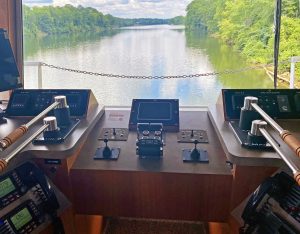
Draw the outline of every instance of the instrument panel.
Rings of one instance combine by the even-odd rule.
[[[25,90],[14,90],[10,98],[6,111],[7,116],[12,117],[30,116],[35,116],[47,108],[50,104],[54,102],[54,96],[62,95],[66,96],[68,105],[70,109],[70,115],[74,117],[85,117],[87,113],[88,106],[90,94],[91,90],[69,90],[35,89],[27,89]],[[53,113],[49,111],[49,115],[53,115]]]
[[[269,89],[222,89],[224,113],[225,120],[234,120],[239,119],[240,115],[240,111],[244,104],[244,98],[247,96],[253,96],[258,98],[258,105],[268,114],[274,118],[279,119],[300,119],[300,90],[282,89],[271,90]]]

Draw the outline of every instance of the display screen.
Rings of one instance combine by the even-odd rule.
[[[291,112],[291,110],[288,97],[287,95],[278,95],[277,98],[279,111],[282,112]]]
[[[27,208],[23,208],[23,209],[13,216],[11,217],[11,221],[15,227],[17,231],[18,230],[20,229],[25,225],[31,220],[32,220],[32,217],[30,213]]]
[[[15,187],[10,178],[8,178],[0,182],[0,198],[4,197],[5,196],[14,190],[15,190]]]
[[[171,120],[172,116],[172,110],[171,103],[167,102],[141,102],[139,105],[137,118],[139,121],[148,120]]]

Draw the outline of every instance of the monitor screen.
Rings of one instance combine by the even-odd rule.
[[[6,30],[0,28],[0,92],[9,90],[17,88],[21,86],[19,73],[14,55],[12,49]]]
[[[163,120],[171,120],[172,116],[172,108],[171,103],[165,102],[141,102],[139,105],[138,110],[138,114],[137,119],[140,121]]]

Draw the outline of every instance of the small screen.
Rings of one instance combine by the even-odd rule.
[[[137,119],[139,120],[137,121],[150,120],[171,120],[172,116],[172,110],[171,103],[165,102],[141,102],[139,105]]]
[[[291,110],[288,97],[287,95],[278,95],[277,98],[279,111],[282,112],[291,112]]]
[[[18,230],[21,228],[31,220],[32,220],[32,217],[27,208],[23,208],[23,209],[13,216],[12,215],[11,220],[17,231]]]
[[[12,182],[10,178],[8,178],[0,182],[0,198],[4,197],[5,196],[14,190],[15,190],[15,187]]]

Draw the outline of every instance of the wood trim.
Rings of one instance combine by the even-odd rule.
[[[22,4],[22,0],[16,0],[15,10],[16,22],[15,20],[16,28],[16,36],[15,34],[16,40],[16,54],[17,62],[20,74],[20,78],[23,85],[24,85],[24,68],[23,63],[24,59],[23,54],[23,21]]]
[[[255,191],[258,186],[268,177],[272,175],[279,168],[273,167],[264,167],[246,166],[242,166],[234,165],[233,172],[233,176],[234,176],[232,189],[231,202],[231,208],[232,210],[237,206],[248,196]]]
[[[82,215],[75,215],[75,219],[76,233],[78,234],[82,233],[91,234],[99,234],[103,232],[104,226],[103,217],[101,216]]]

